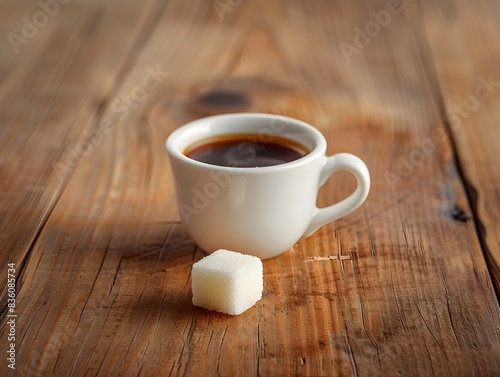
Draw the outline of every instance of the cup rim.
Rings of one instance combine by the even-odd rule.
[[[326,139],[318,129],[307,123],[298,119],[278,114],[264,113],[245,112],[241,113],[236,113],[220,114],[199,118],[186,123],[173,131],[167,138],[165,144],[167,152],[171,157],[193,166],[218,171],[254,173],[259,172],[265,172],[293,168],[305,164],[321,155],[325,156],[326,148]],[[289,122],[307,131],[313,137],[315,144],[309,153],[295,160],[288,162],[276,165],[261,167],[234,167],[215,165],[195,160],[185,155],[178,145],[187,132],[191,131],[195,127],[204,127],[207,122],[215,122],[222,119],[226,120],[232,118],[252,118],[260,120],[271,119],[275,119]],[[191,144],[197,141],[195,139]],[[204,139],[200,137],[198,140]],[[291,137],[287,134],[286,137]]]

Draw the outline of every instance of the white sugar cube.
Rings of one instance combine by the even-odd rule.
[[[193,264],[192,271],[192,282],[193,304],[211,310],[234,315],[240,314],[251,307],[262,297],[263,287],[263,268],[262,261],[257,257],[226,250],[220,249]]]

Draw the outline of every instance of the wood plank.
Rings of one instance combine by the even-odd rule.
[[[114,7],[75,1],[64,6],[24,44],[14,44],[17,52],[6,38],[0,46],[2,57],[1,74],[4,78],[0,91],[1,106],[0,111],[0,188],[2,192],[0,199],[0,262],[2,267],[11,262],[23,267],[32,247],[73,171],[86,151],[88,140],[93,138],[92,132],[108,101],[119,90],[135,50],[139,49],[154,27],[154,21],[163,5],[148,5],[140,10],[131,2],[122,5],[118,13]],[[26,17],[30,22],[41,9],[38,3],[20,6],[15,2],[4,2],[1,6],[3,36],[13,32],[21,38]],[[129,28],[130,19],[134,19],[138,28]],[[6,289],[2,286],[2,298]]]
[[[498,119],[500,115],[499,105],[500,69],[498,63],[500,56],[500,32],[497,21],[500,14],[500,5],[493,1],[483,1],[472,4],[462,1],[458,1],[453,12],[448,11],[447,22],[442,22],[436,17],[440,12],[431,4],[426,4],[428,8],[425,26],[428,36],[440,35],[440,38],[427,38],[434,59],[437,78],[441,91],[443,112],[457,150],[462,175],[466,181],[468,194],[476,220],[476,228],[496,287],[497,297],[500,292],[500,209],[500,157],[498,153],[500,146],[500,129]]]
[[[82,114],[95,130],[101,119],[113,119],[113,127],[76,166],[31,250],[18,298],[20,348],[16,359],[23,374],[94,375],[367,375],[489,375],[499,370],[499,310],[463,186],[436,99],[434,77],[428,68],[432,57],[421,45],[421,16],[414,2],[406,6],[375,39],[348,63],[338,44],[353,41],[355,25],[363,26],[373,19],[369,10],[383,10],[387,2],[359,3],[245,2],[226,13],[222,21],[209,1],[198,7],[172,0],[152,35],[132,61],[100,113]],[[368,162],[373,181],[370,197],[362,209],[301,241],[284,256],[265,262],[265,294],[257,306],[235,318],[193,307],[190,301],[190,266],[204,254],[195,247],[178,221],[168,163],[163,144],[169,133],[187,120],[232,109],[284,113],[315,124],[329,140],[329,154],[347,150]],[[168,74],[123,116],[111,104],[122,104],[141,84],[150,66]],[[323,205],[350,193],[353,181],[342,174],[327,183],[318,201]],[[108,30],[101,29],[94,38],[102,38],[101,49],[125,42],[124,26],[117,25],[112,39],[103,38]],[[423,141],[440,137],[431,156],[420,152]],[[217,92],[231,93],[237,106],[217,103]],[[453,209],[460,208],[469,220],[458,222]],[[0,338],[4,339],[6,327],[2,318]],[[119,3],[107,2],[110,12]],[[85,68],[75,63],[75,74]]]

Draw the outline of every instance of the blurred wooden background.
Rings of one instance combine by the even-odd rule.
[[[492,376],[500,374],[500,130],[500,3],[494,0],[288,1],[255,0],[171,1],[6,0],[0,3],[0,331],[0,374],[10,376],[149,376],[160,375],[185,376]],[[300,242],[285,255],[264,262],[265,288],[263,300],[237,318],[191,306],[190,267],[205,254],[192,243],[179,221],[164,142],[171,131],[188,121],[205,115],[236,111],[256,111],[290,115],[315,125],[328,138],[329,153],[350,152],[366,160],[372,176],[372,190],[364,207]],[[325,205],[346,196],[354,186],[352,177],[339,173],[320,190],[319,204]],[[8,306],[8,265],[13,262],[17,297],[14,317]],[[15,321],[15,370],[10,369],[8,360],[12,317]]]

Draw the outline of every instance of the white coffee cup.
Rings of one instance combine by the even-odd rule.
[[[308,237],[321,227],[354,211],[366,200],[370,186],[369,172],[363,161],[351,154],[341,153],[329,157],[325,155],[327,143],[324,137],[316,128],[302,121],[280,115],[253,113],[235,113],[207,117],[193,121],[175,130],[167,139],[166,146],[174,179],[177,202],[181,218],[193,240],[204,250],[209,253],[222,248],[256,256],[262,259],[272,258],[288,250],[302,237]],[[207,138],[240,133],[254,135],[265,140],[275,135],[296,141],[311,151],[294,161],[268,167],[232,167],[212,165],[192,159],[184,154],[188,147]],[[317,208],[316,203],[319,189],[332,174],[343,169],[353,174],[357,181],[357,187],[351,195],[337,203],[324,208]]]

